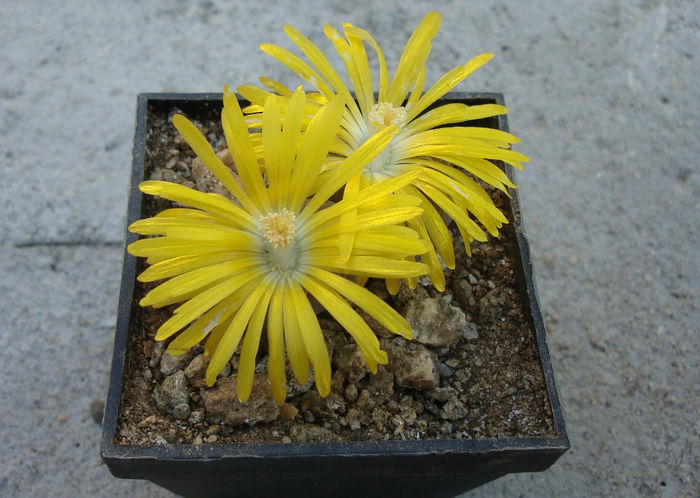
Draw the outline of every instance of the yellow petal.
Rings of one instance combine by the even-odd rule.
[[[180,134],[192,149],[202,162],[227,189],[232,192],[242,205],[250,209],[251,205],[247,195],[241,188],[231,171],[215,154],[210,144],[198,129],[186,118],[183,115],[177,114],[171,119],[174,125]]]
[[[509,111],[505,106],[493,104],[488,104],[468,106],[460,103],[454,103],[452,104],[446,104],[430,110],[409,122],[404,128],[404,132],[409,136],[419,132],[447,124],[463,123],[471,120],[480,119],[505,114]]]
[[[299,279],[304,288],[317,299],[322,306],[346,329],[354,339],[364,356],[370,370],[375,374],[378,363],[385,364],[389,361],[385,352],[380,349],[379,342],[376,336],[364,321],[336,292],[321,281],[302,274]]]
[[[325,341],[319,323],[308,299],[305,295],[300,286],[294,284],[290,289],[293,308],[297,318],[300,332],[307,355],[313,366],[316,386],[319,393],[322,397],[326,397],[330,393],[331,371],[330,361]]]
[[[408,339],[412,339],[412,332],[409,323],[397,312],[383,300],[367,289],[333,273],[317,268],[313,268],[309,274],[318,280],[325,283],[344,297],[352,302],[364,311],[392,333],[399,334]]]
[[[239,308],[242,301],[241,296],[235,293],[222,301],[205,313],[177,336],[168,346],[168,353],[174,355],[183,354],[206,338],[209,332],[216,326],[227,321],[234,312]]]
[[[494,55],[490,53],[484,53],[470,60],[466,65],[456,67],[441,77],[414,105],[407,109],[407,120],[409,121],[416,117],[424,110],[444,95],[477,69],[487,63]]]
[[[138,276],[139,282],[151,282],[179,275],[200,268],[224,261],[231,258],[231,254],[228,250],[220,252],[197,254],[182,256],[163,261],[152,265]]]
[[[352,82],[356,97],[363,115],[368,116],[374,101],[372,76],[366,52],[362,40],[356,37],[349,36],[347,45],[343,45],[344,53],[338,51],[345,63],[348,74]],[[344,27],[352,27],[348,23]],[[339,44],[335,44],[338,50]]]
[[[227,143],[238,172],[243,187],[257,208],[265,212],[269,212],[271,208],[269,194],[264,184],[248,130],[235,93],[226,86],[223,93],[224,108],[222,112],[222,124]],[[250,208],[249,212],[254,212],[254,208]]]
[[[421,207],[423,208],[423,213],[420,219],[421,224],[428,234],[428,238],[432,243],[440,257],[448,268],[454,269],[455,265],[455,258],[452,237],[440,214],[431,203],[418,190],[413,187],[407,189],[422,201]]]
[[[236,384],[238,397],[241,402],[246,402],[250,396],[255,368],[255,361],[259,346],[262,329],[268,309],[269,302],[273,289],[272,285],[269,290],[263,294],[256,306],[247,328],[241,349],[240,359]]]
[[[209,286],[213,283],[233,275],[243,270],[260,264],[259,256],[252,257],[238,258],[196,269],[175,277],[161,284],[149,292],[140,302],[141,306],[152,305],[158,307],[163,306],[165,302],[171,303],[179,297]]]
[[[284,30],[289,37],[302,51],[309,61],[320,73],[335,91],[334,93],[343,94],[348,101],[352,100],[351,95],[344,83],[342,79],[320,49],[307,38],[300,33],[292,26],[285,25]]]
[[[296,211],[300,209],[309,192],[314,180],[318,175],[332,143],[335,138],[345,105],[343,96],[335,96],[330,103],[319,111],[311,121],[301,139],[301,143],[294,166],[293,174],[288,180],[290,192],[292,210]]]
[[[215,382],[217,376],[223,369],[235,352],[251,317],[255,311],[259,306],[264,306],[266,311],[267,305],[272,288],[272,283],[265,279],[256,285],[257,286],[246,299],[236,314],[225,332],[218,343],[206,372],[206,382],[208,386],[212,386]]]
[[[309,374],[309,361],[299,327],[299,323],[297,318],[291,291],[288,285],[283,296],[283,315],[284,337],[287,348],[287,353],[291,367],[295,377],[299,384],[303,385],[307,382]]]
[[[439,30],[441,22],[441,17],[439,13],[435,12],[430,12],[424,18],[415,30],[407,42],[398,64],[396,72],[390,86],[388,93],[388,99],[394,106],[400,106],[403,102],[413,85],[421,66],[425,64],[431,48],[431,41]]]
[[[388,72],[384,54],[372,36],[367,31],[345,23],[344,28],[345,33],[348,38],[356,37],[368,43],[374,50],[378,58],[380,70],[379,95],[378,101],[381,102],[386,101],[388,89]]]
[[[328,85],[324,79],[316,71],[294,54],[278,46],[270,44],[260,44],[260,50],[276,59],[302,78],[328,98],[332,97],[335,93]]]
[[[281,83],[277,81],[260,75],[259,79],[262,84],[274,92],[280,95],[285,96],[291,96],[293,92],[288,88]]]
[[[403,278],[428,274],[428,266],[417,262],[372,256],[351,256],[348,261],[344,261],[337,256],[323,255],[319,255],[314,257],[314,261],[317,266],[348,273],[355,275],[363,275],[373,277],[386,277]]]
[[[389,208],[376,212],[358,214],[353,222],[348,224],[339,222],[318,230],[307,236],[310,242],[346,233],[357,232],[385,225],[391,225],[405,222],[422,214],[423,210],[417,207],[408,207],[404,208]]]
[[[268,349],[268,361],[267,366],[268,376],[271,382],[273,394],[276,401],[281,404],[285,401],[287,392],[287,385],[285,367],[284,344],[283,317],[283,287],[277,286],[271,298],[268,314],[267,327]]]
[[[260,274],[254,270],[242,273],[234,277],[225,280],[197,294],[182,305],[176,310],[176,314],[163,324],[159,329],[156,335],[156,340],[164,340],[172,335],[227,297],[257,276]]]
[[[279,99],[275,95],[270,95],[266,100],[262,120],[262,132],[263,152],[265,164],[265,168],[268,179],[268,186],[276,189],[278,185],[281,167],[288,167],[281,164],[281,152],[282,148],[281,129],[281,119]]]
[[[140,239],[134,242],[127,247],[129,254],[139,257],[147,257],[149,263],[154,263],[177,257],[196,254],[211,253],[220,252],[222,248],[220,244],[214,243],[209,244],[198,241],[181,241],[172,239],[168,237],[152,238]]]
[[[196,208],[204,210],[231,220],[243,226],[254,226],[250,215],[233,202],[217,194],[200,192],[185,186],[169,182],[154,180],[148,180],[143,182],[139,185],[139,189],[143,192],[150,195],[158,196]]]
[[[398,131],[396,127],[391,126],[384,129],[373,136],[369,139],[334,169],[324,186],[314,195],[304,208],[302,212],[302,217],[307,216],[314,212],[347,182],[351,178],[361,171],[370,161],[380,153]]]
[[[429,198],[434,202],[461,227],[467,230],[471,237],[479,241],[485,241],[486,237],[482,230],[474,221],[470,219],[466,212],[453,202],[438,189],[424,182],[418,185],[418,188]]]
[[[401,282],[401,278],[388,278],[384,280],[386,285],[387,290],[390,294],[394,296],[397,295],[400,289]]]
[[[445,289],[445,278],[442,269],[442,265],[433,246],[431,244],[429,248],[425,253],[421,255],[421,261],[425,263],[428,266],[429,270],[428,276],[436,289],[442,293]],[[415,228],[418,232],[422,240],[430,240],[429,235],[421,218],[409,222],[409,225]],[[453,253],[453,246],[450,242],[450,248]],[[413,284],[414,286],[416,285],[409,281],[409,286]]]
[[[340,235],[339,240],[339,249],[340,257],[345,260],[348,260],[352,251],[355,238],[355,231],[351,231]],[[344,189],[343,196],[345,198],[351,197],[359,191],[362,174],[360,173],[349,180]],[[346,224],[354,224],[357,214],[357,209],[350,209],[341,216],[341,223]]]
[[[330,220],[350,210],[370,204],[377,199],[381,199],[415,181],[421,173],[418,171],[410,171],[402,175],[379,182],[358,192],[358,193],[312,215],[308,225],[308,230],[313,230]],[[316,200],[316,195],[305,208],[302,214],[308,213],[312,213],[316,206],[311,204]],[[326,185],[317,193],[318,199],[325,197],[325,193]],[[339,166],[334,173],[345,168],[345,166]],[[345,175],[342,172],[336,175],[344,179]],[[329,180],[328,184],[335,183],[335,180]],[[375,209],[379,206],[374,206]]]

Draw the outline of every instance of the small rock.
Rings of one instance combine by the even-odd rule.
[[[154,368],[158,365],[163,354],[166,349],[166,344],[162,341],[157,341],[153,346],[151,350],[151,357],[149,363],[149,367]]]
[[[172,374],[178,370],[183,370],[188,364],[192,358],[192,353],[190,352],[175,356],[170,354],[166,350],[162,355],[160,362],[160,370],[163,375],[167,376]]]
[[[304,384],[300,384],[293,373],[289,364],[287,364],[286,369],[287,387],[288,397],[293,397],[311,391],[315,383],[315,377],[313,369],[310,370],[308,378]]]
[[[444,419],[453,420],[458,420],[464,418],[468,413],[466,408],[462,402],[457,399],[453,398],[443,405],[442,409],[440,412],[440,417]]]
[[[442,406],[442,410],[440,410],[440,417],[444,419],[451,420],[458,420],[462,419],[467,416],[467,409],[461,401],[455,398],[453,398],[443,405]]]
[[[344,399],[338,394],[332,391],[326,399],[326,408],[333,413],[337,413],[341,415],[345,413],[346,409],[346,404]]]
[[[459,308],[451,305],[451,296],[442,296],[438,298],[428,298],[409,301],[406,308],[405,317],[411,326],[416,340],[423,344],[438,347],[451,347],[459,341],[460,337],[465,335],[465,330],[468,325],[463,311]]]
[[[392,369],[398,385],[421,390],[430,390],[439,387],[439,377],[435,363],[434,354],[422,345],[415,343],[409,343],[402,339],[397,342],[386,342],[386,349],[389,356],[389,364]]]
[[[199,158],[195,158],[192,162],[191,167],[191,173],[196,185],[197,190],[205,192],[215,193],[230,198],[231,194],[221,183],[211,171],[203,164]]]
[[[200,354],[191,359],[191,360],[184,370],[185,375],[191,383],[195,383],[204,379],[205,378],[206,370],[210,362],[211,357],[205,357],[204,354]]]
[[[216,155],[225,165],[230,167],[234,165],[234,162],[231,154],[229,149],[227,148],[220,151],[216,152]]]
[[[390,398],[394,390],[394,376],[391,371],[382,365],[379,365],[376,374],[370,376],[369,382],[367,384],[367,388],[372,398],[377,405],[383,404],[386,400]]]
[[[417,417],[417,414],[414,408],[411,407],[404,410],[402,410],[400,414],[406,425],[410,426],[413,425]]]
[[[364,378],[368,371],[366,362],[362,353],[355,344],[349,344],[336,351],[334,358],[334,363],[338,369],[344,372],[345,376],[345,380],[349,383],[354,384]]]
[[[188,421],[193,424],[198,424],[203,422],[204,418],[204,411],[202,410],[193,410],[190,414]]]
[[[215,424],[224,423],[232,425],[253,425],[259,422],[269,422],[278,418],[280,414],[280,408],[273,397],[270,381],[265,374],[254,374],[251,395],[246,403],[242,403],[237,399],[236,386],[237,375],[225,378],[218,379],[214,387],[203,392],[202,396],[205,406],[207,421]]]
[[[445,363],[448,367],[455,368],[459,365],[459,360],[456,358],[450,358],[446,360]]]
[[[436,361],[436,367],[441,378],[448,378],[453,376],[454,372],[451,368],[444,363],[439,361]]]
[[[346,378],[345,374],[343,370],[337,370],[332,374],[331,385],[331,391],[336,392],[340,392],[345,382],[345,378]]]
[[[455,281],[453,285],[453,295],[457,303],[463,306],[476,306],[476,300],[473,293],[472,286],[468,281],[463,279],[460,279]]]
[[[161,385],[154,390],[154,396],[158,410],[172,415],[175,407],[181,404],[187,404],[189,401],[189,395],[187,382],[183,371],[180,370],[165,378]]]
[[[292,426],[290,433],[291,437],[296,441],[303,442],[329,442],[336,441],[340,438],[334,432],[326,428],[313,426],[313,425],[302,424]]]
[[[358,430],[361,428],[360,415],[360,411],[354,408],[349,409],[345,418],[351,430]]]
[[[222,370],[217,376],[217,378],[222,378],[230,376],[232,368],[231,364],[227,362]]]
[[[478,330],[476,324],[470,321],[466,321],[462,330],[462,333],[465,339],[478,339],[479,337]]]
[[[67,415],[63,413],[59,413],[57,417],[58,422],[64,423],[67,419]]]
[[[188,418],[190,414],[190,409],[189,404],[185,403],[177,404],[173,409],[172,413],[175,418],[180,420],[184,420]]]
[[[370,397],[370,393],[367,389],[363,389],[360,393],[357,400],[357,406],[361,408],[367,405]]]
[[[393,337],[396,335],[387,329],[380,323],[371,316],[360,309],[358,309],[357,312],[375,334],[379,337],[388,338]]]
[[[293,405],[288,403],[284,403],[280,408],[280,413],[283,418],[287,420],[293,420],[299,412],[299,409]]]
[[[356,385],[354,384],[349,384],[345,389],[344,396],[346,400],[346,401],[351,403],[357,400],[358,396],[358,390]]]
[[[151,426],[155,423],[157,419],[155,415],[150,415],[139,422],[138,421],[137,426],[141,428]]]
[[[96,423],[101,424],[102,422],[104,409],[105,405],[104,401],[100,400],[93,400],[90,404],[89,410],[92,418]]]

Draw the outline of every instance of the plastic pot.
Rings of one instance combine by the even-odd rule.
[[[273,444],[221,444],[179,445],[160,444],[146,447],[115,443],[129,332],[132,315],[137,269],[136,259],[125,252],[110,382],[103,421],[101,455],[114,477],[149,480],[182,496],[270,496],[277,493],[286,496],[453,496],[509,473],[545,471],[570,447],[545,339],[546,333],[537,295],[527,239],[523,231],[517,191],[515,191],[509,205],[511,223],[503,228],[509,240],[524,306],[536,341],[556,434],[550,437],[478,439],[388,441]],[[189,114],[206,109],[215,111],[221,108],[221,94],[139,94],[127,217],[127,225],[141,217],[142,194],[137,188],[144,175],[148,111],[178,108]],[[438,103],[463,102],[468,104],[503,103],[503,95],[494,93],[450,93]],[[479,125],[508,130],[506,116],[480,121]],[[138,237],[126,231],[126,245]]]

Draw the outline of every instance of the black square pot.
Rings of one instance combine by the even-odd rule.
[[[103,421],[101,455],[114,477],[148,480],[183,496],[271,496],[276,493],[286,496],[416,496],[445,497],[453,496],[509,473],[545,471],[570,447],[545,339],[546,332],[538,301],[527,239],[523,231],[517,190],[508,205],[510,223],[503,228],[510,245],[520,292],[539,354],[555,432],[552,437],[350,442],[276,444],[223,444],[134,446],[115,443],[115,438],[125,370],[125,360],[133,308],[139,305],[133,300],[137,269],[136,258],[125,252],[110,382]],[[203,109],[216,110],[222,107],[221,94],[143,94],[139,96],[127,221],[127,225],[141,218],[142,193],[137,189],[144,176],[144,160],[146,152],[147,114],[149,109],[169,109],[175,106],[187,113]],[[487,103],[503,104],[503,95],[494,93],[451,93],[436,104],[462,102],[471,105]],[[476,123],[508,131],[506,116],[500,116]],[[126,231],[126,245],[136,240],[137,236]],[[512,177],[512,171],[506,166],[507,173]]]

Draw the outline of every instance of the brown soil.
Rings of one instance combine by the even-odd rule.
[[[115,440],[117,444],[151,445],[158,443],[231,443],[348,440],[491,438],[553,436],[555,430],[533,329],[515,281],[516,268],[510,257],[511,250],[505,236],[472,245],[472,258],[465,255],[461,239],[456,235],[457,270],[447,272],[447,290],[442,295],[429,286],[410,291],[404,289],[394,298],[382,292],[383,282],[369,282],[370,289],[381,293],[401,312],[409,299],[452,294],[452,304],[462,309],[468,321],[476,324],[478,339],[461,338],[453,347],[429,348],[436,355],[441,387],[428,392],[395,386],[390,368],[380,366],[379,373],[351,382],[342,375],[335,375],[331,396],[321,399],[314,389],[288,397],[285,413],[300,412],[291,420],[281,417],[272,422],[238,426],[208,423],[204,417],[179,420],[158,410],[154,400],[154,389],[164,380],[157,363],[162,349],[152,340],[160,324],[169,317],[172,309],[144,309],[135,304],[130,334],[124,385]],[[194,156],[169,121],[175,109],[153,109],[149,111],[145,177],[179,182],[195,187],[190,167]],[[225,146],[216,108],[199,115],[185,111],[217,149]],[[337,351],[352,340],[324,311],[319,317],[333,350]],[[203,410],[203,393],[206,388],[194,383],[189,388],[191,412]],[[145,197],[142,216],[149,216],[168,206],[167,201]],[[149,290],[146,285],[136,283],[135,303]],[[496,203],[506,207],[509,199],[496,192]]]

